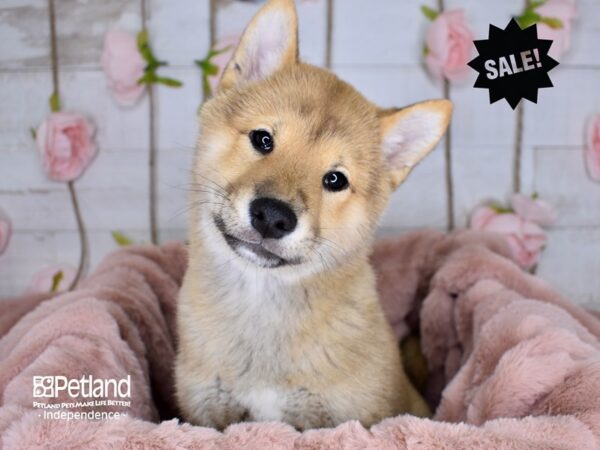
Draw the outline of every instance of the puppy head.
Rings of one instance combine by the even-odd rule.
[[[202,131],[194,168],[191,240],[200,235],[220,252],[229,252],[231,262],[290,276],[300,276],[325,270],[347,261],[356,253],[368,248],[378,220],[392,191],[402,182],[414,166],[432,150],[445,132],[452,109],[451,103],[445,100],[428,101],[401,109],[383,110],[376,107],[350,86],[328,71],[301,63],[298,59],[297,19],[293,0],[269,0],[250,23],[223,75],[216,97],[205,103],[201,111]]]

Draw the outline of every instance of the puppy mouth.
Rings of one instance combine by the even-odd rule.
[[[223,236],[230,248],[239,256],[261,267],[268,268],[275,268],[290,265],[299,264],[300,261],[295,259],[291,260],[286,259],[266,249],[259,243],[246,241],[227,232],[223,219],[214,215],[214,220],[215,224]]]

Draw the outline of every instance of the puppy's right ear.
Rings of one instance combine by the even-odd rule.
[[[257,13],[244,32],[232,59],[226,67],[218,87],[219,93],[238,85],[267,78],[275,72],[285,66],[297,63],[298,59],[298,45],[297,16],[294,0],[269,0]]]
[[[439,142],[448,127],[453,107],[451,102],[447,100],[431,100],[409,106],[402,109],[380,110],[380,116],[383,152],[391,177],[391,187],[395,190],[411,171]]]

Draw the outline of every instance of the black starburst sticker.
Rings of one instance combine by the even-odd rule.
[[[490,104],[505,98],[514,110],[523,97],[537,104],[538,89],[552,87],[553,85],[547,73],[559,64],[547,54],[553,41],[538,39],[536,24],[522,30],[513,18],[504,30],[490,24],[488,40],[473,41],[480,55],[467,64],[480,73],[473,87],[489,89]]]

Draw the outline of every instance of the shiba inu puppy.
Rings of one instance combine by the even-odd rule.
[[[427,415],[427,408],[402,369],[400,350],[377,300],[375,276],[369,260],[374,229],[390,195],[412,168],[434,148],[447,128],[452,107],[447,100],[428,101],[401,109],[379,109],[331,72],[298,61],[297,19],[293,0],[269,0],[247,28],[222,77],[217,95],[201,107],[202,129],[194,164],[189,223],[189,265],[180,294],[178,308],[179,347],[176,363],[176,393],[183,417],[191,423],[220,428],[239,421],[284,421],[299,429],[331,426],[355,418],[366,426],[400,413]]]

